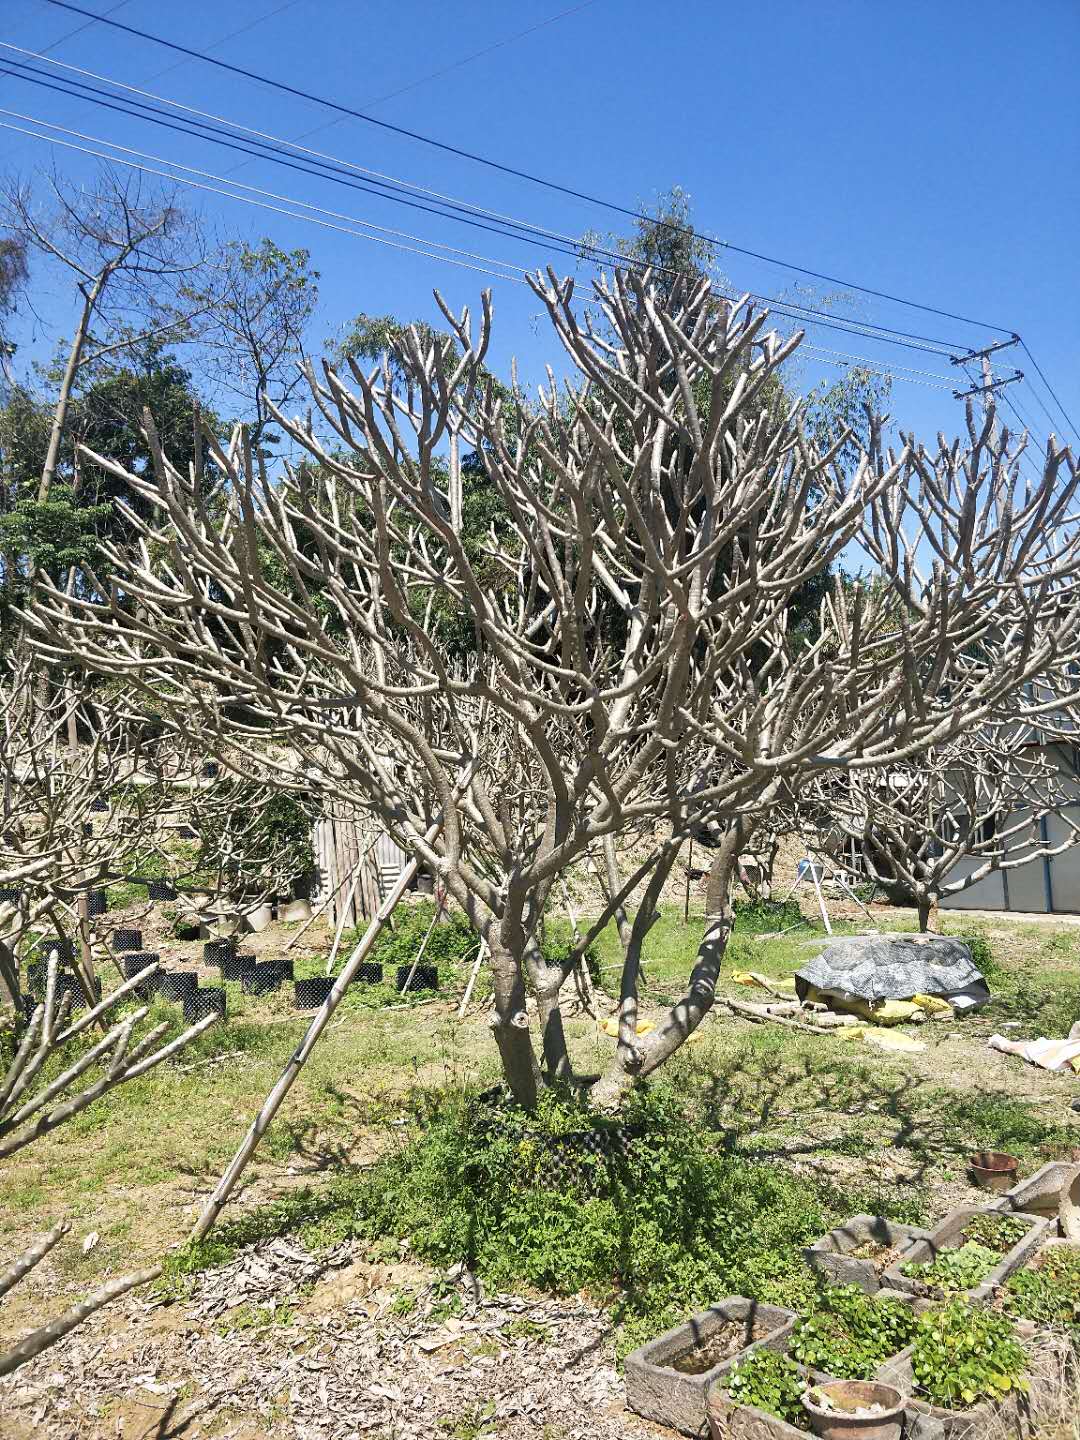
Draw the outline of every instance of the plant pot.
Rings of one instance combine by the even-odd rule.
[[[200,940],[201,930],[200,924],[194,922],[184,923],[175,924],[175,938],[182,943],[194,942]]]
[[[99,917],[107,914],[107,892],[103,889],[90,890],[87,896],[88,916],[93,917]]]
[[[357,976],[357,982],[365,984],[378,984],[383,983],[384,973],[382,964],[377,962],[364,962],[358,967]]]
[[[160,963],[159,953],[151,952],[137,952],[132,954],[125,954],[121,963],[125,978],[130,979],[152,964]]]
[[[1021,1181],[990,1207],[994,1210],[1019,1211],[1054,1220],[1059,1219],[1062,1200],[1073,1180],[1080,1176],[1080,1162],[1050,1161],[1026,1180]]]
[[[629,1408],[645,1418],[693,1436],[700,1433],[706,1414],[706,1402],[711,1388],[751,1347],[783,1348],[795,1327],[796,1317],[793,1312],[740,1297],[729,1297],[635,1350],[625,1362],[626,1401]],[[698,1353],[704,1365],[710,1358],[709,1348],[734,1326],[738,1328],[733,1341],[738,1347],[732,1354],[720,1355],[702,1371],[685,1366]]]
[[[899,1224],[882,1217],[862,1214],[855,1216],[803,1250],[803,1259],[831,1284],[853,1284],[868,1294],[875,1294],[881,1287],[881,1276],[893,1258],[901,1260],[904,1252],[915,1239],[923,1237],[926,1232],[915,1227]],[[885,1253],[896,1251],[897,1255],[882,1263],[874,1258],[851,1253],[877,1246]]]
[[[112,947],[115,952],[138,951],[142,950],[142,931],[137,929],[125,928],[115,930],[112,939]]]
[[[205,964],[220,966],[223,960],[227,958],[234,958],[236,954],[236,942],[234,938],[228,938],[207,942],[203,948],[203,956]]]
[[[19,889],[10,887],[0,887],[0,904],[11,905],[18,905],[21,893]]]
[[[401,993],[405,993],[406,987],[410,993],[423,990],[438,990],[438,972],[437,967],[428,965],[417,965],[414,972],[411,965],[397,967],[396,978],[396,988]],[[413,972],[411,981],[409,972]]]
[[[198,987],[198,976],[192,972],[172,971],[174,972],[162,972],[159,984],[159,992],[164,999],[181,1004],[194,994]]]
[[[279,921],[286,923],[302,922],[310,919],[312,914],[310,901],[305,898],[287,900],[279,903],[277,908]]]
[[[65,938],[52,938],[39,942],[38,953],[46,963],[55,951],[61,964],[70,964],[74,962],[75,954],[75,945],[73,940]]]
[[[881,1382],[852,1380],[824,1381],[808,1390],[802,1402],[814,1434],[825,1440],[900,1440],[905,1406],[900,1390]],[[874,1413],[869,1410],[872,1406],[878,1407]]]
[[[238,914],[231,912],[213,912],[203,916],[202,927],[206,937],[211,940],[235,938],[243,932],[243,920]]]
[[[279,969],[274,962],[256,964],[242,975],[241,980],[244,993],[258,996],[269,994],[279,988],[283,979]]]
[[[1018,1158],[1003,1152],[981,1151],[970,1155],[968,1165],[970,1177],[977,1186],[1000,1194],[1007,1192],[1014,1183],[1019,1163]]]
[[[246,975],[254,972],[256,961],[254,955],[244,954],[225,957],[220,964],[221,975],[224,980],[239,981]]]
[[[330,977],[313,977],[294,981],[294,1000],[295,1008],[302,1010],[315,1009],[323,1005],[333,988],[334,980]]]
[[[267,901],[242,912],[243,918],[249,930],[255,933],[261,933],[272,923],[273,915],[273,908]]]
[[[87,996],[86,989],[80,976],[66,972],[59,972],[56,977],[55,996],[55,1003],[58,1008],[64,995],[70,995],[72,1012],[80,1009],[89,1008],[92,1000]]]
[[[183,1002],[184,1018],[188,1024],[194,1024],[211,1015],[223,1018],[226,1016],[226,993],[224,988],[212,987],[202,987],[186,997]]]
[[[177,892],[175,886],[170,881],[152,881],[147,884],[148,898],[152,901],[170,901],[177,899]]]
[[[89,812],[99,814],[108,813],[109,807],[107,799],[103,797],[96,797],[91,803],[89,807]]]

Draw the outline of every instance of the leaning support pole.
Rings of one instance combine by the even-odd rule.
[[[272,1121],[344,995],[351,981],[366,958],[393,911],[410,885],[419,868],[415,856],[404,868],[338,977],[330,993],[310,1023],[305,1036],[267,1097],[235,1155],[219,1181],[191,1233],[191,1240],[201,1240],[211,1229],[255,1151],[262,1136]],[[475,769],[475,761],[469,761],[455,787],[455,799],[467,788]],[[432,844],[442,828],[443,817],[440,813],[424,834],[424,844]]]

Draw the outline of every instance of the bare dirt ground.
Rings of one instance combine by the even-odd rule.
[[[443,1285],[436,1300],[429,1289],[433,1276],[407,1260],[373,1261],[360,1246],[342,1246],[317,1258],[291,1242],[275,1241],[250,1250],[228,1266],[200,1277],[190,1300],[163,1308],[133,1299],[90,1324],[2,1385],[4,1440],[164,1440],[168,1437],[214,1437],[219,1440],[348,1440],[364,1434],[472,1440],[522,1427],[549,1440],[611,1440],[660,1433],[626,1410],[611,1350],[609,1321],[583,1299],[537,1300],[511,1296],[485,1297],[466,1274],[456,1280],[450,1316]],[[395,1314],[405,1294],[414,1307],[408,1315]]]

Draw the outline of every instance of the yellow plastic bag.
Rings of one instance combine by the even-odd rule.
[[[730,978],[734,983],[745,986],[755,986],[777,993],[794,995],[796,991],[795,977],[777,978],[769,977],[759,972],[748,972],[736,971],[731,974]]]
[[[618,1017],[609,1017],[603,1024],[602,1028],[605,1034],[613,1038],[618,1038],[619,1030]],[[649,1021],[642,1020],[637,1022],[636,1035],[645,1035],[655,1030],[655,1025]]]
[[[926,1013],[931,1018],[941,1017],[945,1018],[950,1017],[954,1014],[953,1007],[941,997],[921,994],[914,994],[911,1001]]]

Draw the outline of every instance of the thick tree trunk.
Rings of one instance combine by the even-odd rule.
[[[929,931],[937,932],[939,924],[939,897],[921,891],[916,897],[916,903],[919,931],[925,933]]]
[[[723,957],[732,927],[730,890],[737,859],[745,839],[746,827],[737,822],[731,828],[721,845],[711,868],[707,890],[706,929],[699,948],[686,993],[672,1008],[653,1033],[639,1039],[633,1048],[634,1068],[626,1067],[626,1049],[621,1044],[612,1066],[591,1092],[591,1099],[601,1107],[616,1106],[636,1078],[644,1078],[660,1067],[692,1034],[713,1005]]]
[[[517,1103],[527,1110],[535,1110],[542,1082],[530,1035],[522,967],[518,960],[501,941],[492,936],[488,940],[492,967],[494,992],[494,1012],[491,1028],[500,1053],[505,1078]]]

